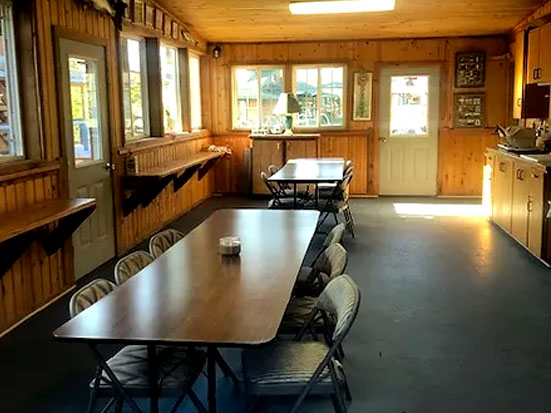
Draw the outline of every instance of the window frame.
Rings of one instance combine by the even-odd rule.
[[[251,70],[257,70],[258,88],[258,106],[259,104],[258,113],[258,124],[257,129],[262,128],[261,119],[261,83],[261,71],[267,69],[277,69],[282,71],[282,91],[286,91],[286,65],[278,65],[262,64],[260,65],[233,65],[231,68],[231,86],[232,130],[235,131],[251,131],[255,128],[237,127],[237,112],[238,114],[237,105],[237,88],[236,73],[238,69]]]
[[[348,68],[346,63],[317,63],[313,64],[298,64],[292,65],[292,91],[296,96],[297,88],[296,82],[297,78],[297,69],[315,69],[318,71],[317,98],[317,112],[318,126],[299,126],[297,118],[298,114],[293,115],[293,129],[304,131],[307,130],[343,130],[347,128],[348,120],[347,116],[348,112],[348,103],[347,99],[348,89]],[[342,125],[333,125],[325,126],[321,125],[322,102],[321,83],[321,70],[327,68],[343,68],[343,89],[342,102],[343,120]]]
[[[124,142],[133,142],[142,139],[146,139],[151,137],[150,110],[149,83],[149,77],[147,65],[147,53],[146,38],[129,33],[121,33],[120,37],[121,47],[121,58],[120,63],[121,81],[122,106],[123,112],[123,125],[126,121],[124,104],[125,100],[124,82],[125,66],[128,70],[128,76],[130,73],[127,53],[125,56],[123,52],[128,50],[127,47],[123,47],[121,43],[131,40],[138,41],[140,44],[140,57],[142,100],[142,105],[144,125],[144,135],[132,135],[129,137],[126,133],[126,127],[124,127]]]
[[[0,155],[0,164],[21,161],[27,159],[27,153],[33,152],[28,150],[27,143],[25,139],[22,107],[20,75],[19,73],[21,61],[24,58],[17,52],[18,48],[18,29],[15,24],[16,18],[16,6],[10,1],[4,3],[0,2],[1,14],[7,11],[6,15],[1,16],[8,31],[8,35],[3,33],[5,52],[6,89],[8,94],[7,104],[8,108],[8,121],[14,137],[15,147],[15,154],[11,155]]]
[[[183,104],[182,90],[181,61],[181,49],[178,47],[161,41],[159,45],[159,71],[161,90],[161,105],[163,133],[163,137],[183,135],[185,132],[185,123],[184,114],[185,108]],[[161,52],[163,48],[175,50],[175,75],[177,98],[178,114],[181,130],[177,131],[167,132],[165,126],[165,115],[163,93],[163,69],[162,65]]]
[[[204,128],[203,121],[203,110],[201,76],[201,55],[192,51],[188,50],[187,54],[188,72],[187,81],[188,85],[187,90],[189,105],[189,128],[191,132],[196,131],[202,130]],[[193,122],[193,113],[194,109],[193,100],[192,86],[191,71],[191,63],[192,59],[197,59],[198,65],[198,73],[199,81],[197,89],[198,93],[199,111],[199,125],[194,127]]]

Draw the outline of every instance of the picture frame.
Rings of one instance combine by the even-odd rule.
[[[360,71],[353,74],[353,121],[372,121],[372,116],[373,78],[373,72]]]
[[[459,128],[481,128],[485,127],[485,94],[467,93],[454,94],[454,127]]]
[[[455,70],[455,88],[482,88],[485,86],[486,58],[485,52],[462,52],[456,53]]]

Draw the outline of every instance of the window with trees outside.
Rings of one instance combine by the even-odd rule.
[[[147,90],[147,82],[145,46],[145,41],[142,39],[121,37],[121,57],[122,79],[123,99],[125,134],[126,141],[142,138],[149,135],[149,121]]]
[[[345,69],[343,65],[316,65],[312,66],[297,66],[293,67],[293,91],[296,95],[301,107],[301,111],[296,117],[295,126],[305,128],[343,127],[345,116]]]
[[[190,120],[190,126],[192,130],[197,130],[202,128],[201,96],[200,79],[200,57],[190,53],[189,56],[189,90],[191,119]]]
[[[165,134],[183,133],[180,79],[179,75],[178,52],[176,48],[160,45],[162,93],[163,113]]]
[[[17,73],[14,38],[13,15],[11,2],[0,2],[0,161],[22,158],[24,154],[21,128]]]
[[[232,87],[233,129],[250,129],[269,128],[273,126],[282,124],[281,118],[273,113],[280,94],[284,91],[284,67],[265,67],[259,66],[239,67],[237,66],[232,68]]]

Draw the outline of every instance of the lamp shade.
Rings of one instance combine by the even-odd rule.
[[[286,115],[295,113],[299,113],[301,111],[299,102],[298,101],[294,94],[290,93],[281,93],[279,97],[278,101],[273,111],[274,115]]]

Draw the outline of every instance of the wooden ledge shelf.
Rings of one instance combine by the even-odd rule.
[[[197,172],[200,181],[210,170],[225,154],[224,152],[205,152],[207,151],[193,154],[158,167],[148,169],[133,175],[126,175],[122,177],[122,187],[125,194],[123,204],[124,215],[127,216],[141,204],[143,207],[147,207],[160,193],[170,182],[174,182],[174,192],[176,192],[184,186],[193,176]]]
[[[96,207],[95,199],[82,198],[73,200],[65,199],[49,200],[16,211],[0,214],[0,249],[2,257],[0,264],[0,277],[8,271],[11,267],[36,239],[40,236],[42,245],[48,255],[53,255],[92,212]],[[52,230],[48,230],[47,225],[58,222],[57,226]]]

